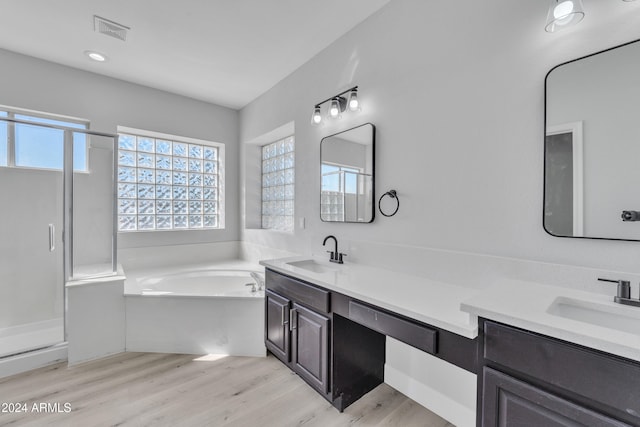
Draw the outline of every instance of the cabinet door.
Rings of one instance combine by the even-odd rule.
[[[483,427],[579,427],[631,427],[627,424],[613,419],[573,403],[495,370],[485,367],[483,371],[482,422]]]
[[[285,363],[289,363],[290,359],[290,350],[289,314],[290,300],[279,295],[267,289],[265,295],[265,345],[274,355]]]
[[[294,303],[292,313],[291,323],[292,335],[292,363],[295,371],[315,388],[324,393],[329,391],[328,371],[329,359],[329,319],[304,307]]]

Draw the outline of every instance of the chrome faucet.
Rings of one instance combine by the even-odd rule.
[[[324,247],[328,241],[326,240],[333,239],[335,244],[334,249],[334,251],[326,251],[330,253],[330,262],[339,263],[339,264],[343,264],[343,256],[347,255],[339,252],[338,251],[338,242],[335,236],[331,235],[330,235],[324,238],[323,245]]]
[[[250,276],[254,279],[255,283],[258,285],[258,289],[256,290],[261,291],[265,287],[265,283],[263,278],[259,273],[255,272],[250,272]]]
[[[630,282],[625,280],[615,280],[600,278],[597,279],[600,281],[609,282],[617,284],[617,294],[614,298],[614,302],[626,305],[636,306],[640,307],[640,299],[631,298],[630,293]]]

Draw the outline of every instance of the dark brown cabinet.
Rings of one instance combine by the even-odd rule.
[[[294,370],[310,384],[323,393],[329,393],[329,379],[328,375],[329,365],[329,318],[308,309],[294,302],[291,314],[292,343],[291,360]]]
[[[608,354],[549,337],[490,321],[481,321],[483,341],[482,374],[479,379],[480,407],[478,425],[482,427],[521,426],[623,427],[640,426],[640,364]]]
[[[330,338],[329,295],[327,291],[279,274],[267,272],[267,289],[265,293],[265,345],[272,354],[286,364],[304,380],[330,400]]]
[[[265,295],[265,308],[266,312],[265,333],[265,344],[268,350],[272,352],[275,356],[285,363],[289,363],[290,359],[289,343],[290,339],[289,322],[290,308],[290,300],[279,295],[267,289]]]
[[[482,426],[537,427],[541,426],[550,427],[629,427],[629,425],[574,403],[529,384],[490,368],[485,367],[483,371],[483,404],[485,408]]]

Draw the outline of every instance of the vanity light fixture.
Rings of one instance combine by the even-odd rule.
[[[314,110],[311,119],[311,123],[314,125],[319,125],[323,121],[321,106],[326,103],[328,103],[329,107],[327,111],[327,118],[332,119],[337,119],[341,118],[341,114],[348,108],[353,112],[361,110],[357,92],[358,87],[355,86],[318,103],[314,106]],[[349,96],[348,100],[342,95],[346,95],[348,92]]]
[[[550,32],[554,32],[578,23],[585,17],[584,9],[582,4],[582,0],[551,0],[548,12],[545,31]]]

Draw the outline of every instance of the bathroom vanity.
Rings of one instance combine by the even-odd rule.
[[[294,371],[334,406],[341,411],[352,403],[384,381],[386,336],[390,337],[472,373],[477,373],[478,339],[461,336],[436,325],[415,319],[393,310],[360,299],[349,294],[347,289],[342,292],[337,292],[288,274],[284,274],[268,267],[266,271],[265,318],[265,343],[268,350]],[[323,269],[322,264],[309,264],[306,268]],[[332,275],[334,271],[320,273]]]
[[[615,306],[606,296],[538,284],[509,281],[485,290],[458,289],[455,285],[425,280],[411,291],[404,287],[411,277],[389,272],[398,278],[394,281],[383,270],[361,266],[333,266],[326,261],[294,259],[266,261],[266,320],[265,341],[267,348],[339,410],[344,409],[385,380],[385,347],[391,337],[460,370],[477,375],[476,426],[640,426],[640,344],[631,324],[616,332],[605,326],[575,321],[576,313],[598,311],[600,318],[608,309],[616,324],[634,322],[634,308]],[[454,306],[459,314],[470,313],[466,330],[462,318],[452,316]],[[467,417],[464,425],[474,425]],[[519,293],[508,292],[519,286]]]

